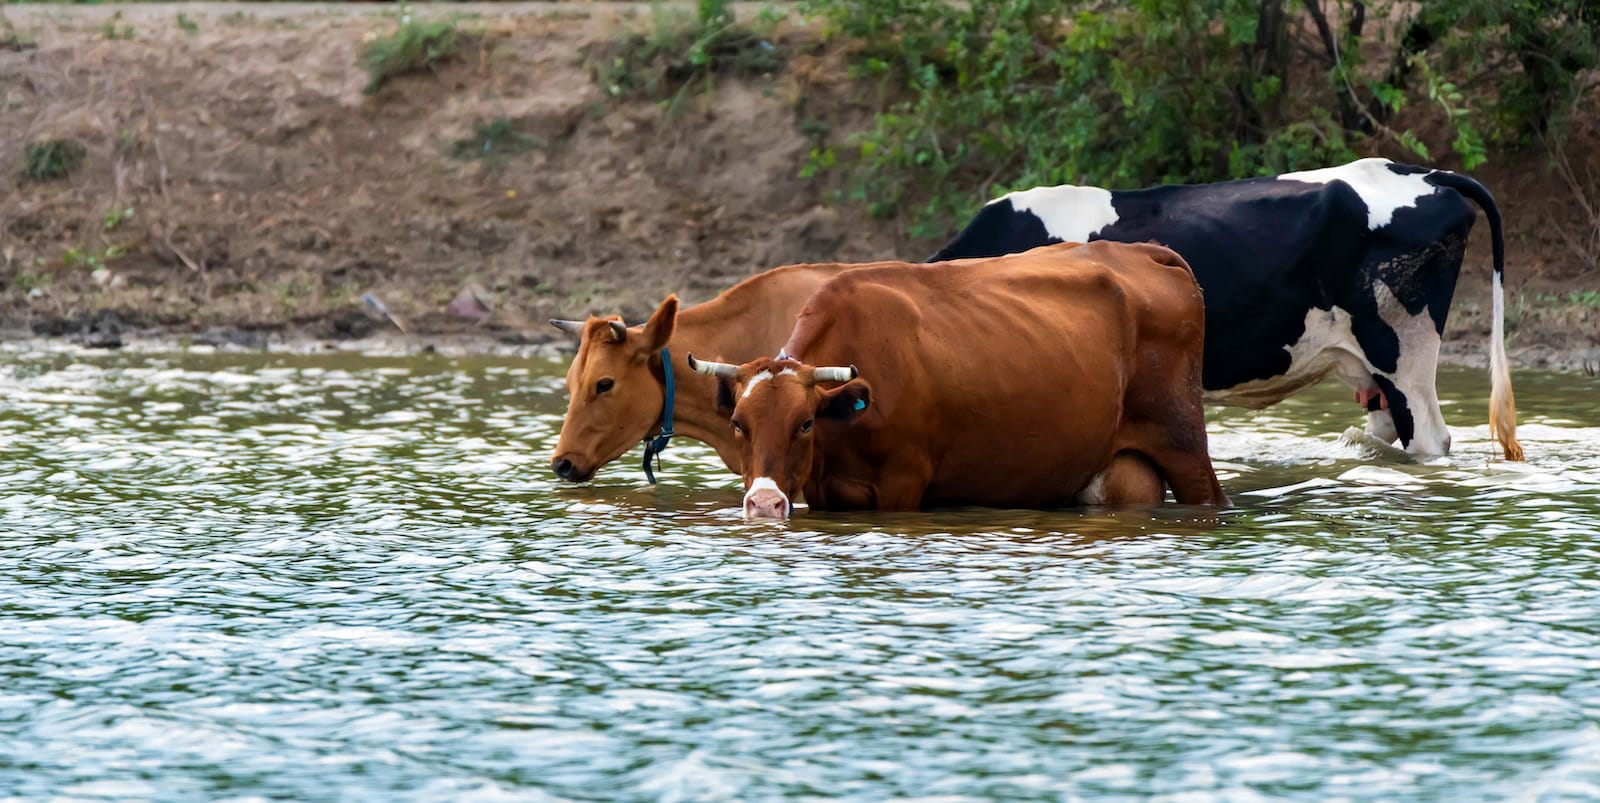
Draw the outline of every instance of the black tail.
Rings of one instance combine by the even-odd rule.
[[[1491,392],[1489,422],[1491,434],[1501,445],[1507,460],[1523,460],[1523,450],[1516,438],[1516,414],[1504,334],[1504,245],[1501,216],[1497,205],[1487,188],[1470,177],[1445,171],[1430,173],[1429,179],[1438,186],[1452,189],[1475,202],[1484,211],[1491,228],[1494,267],[1492,293],[1492,325],[1489,349],[1490,353]]]
[[[1427,177],[1436,185],[1454,190],[1473,201],[1482,209],[1489,223],[1492,238],[1493,268],[1496,274],[1500,274],[1503,281],[1504,263],[1504,243],[1501,214],[1496,201],[1488,189],[1471,177],[1461,174],[1440,170],[1432,173]]]

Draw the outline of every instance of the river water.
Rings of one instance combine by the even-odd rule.
[[[547,467],[564,404],[560,363],[491,358],[9,352],[0,376],[0,797],[394,799],[1110,798],[1499,800],[1600,798],[1600,381],[1575,375],[1517,374],[1527,465],[1488,461],[1485,372],[1447,369],[1440,378],[1457,451],[1449,459],[1408,464],[1339,443],[1338,433],[1360,417],[1346,390],[1328,385],[1264,412],[1211,410],[1212,454],[1237,507],[1216,516],[1175,507],[1152,513],[957,511],[913,515],[801,514],[788,525],[742,523],[739,485],[704,447],[680,441],[666,454],[660,487],[644,487],[635,453],[585,486],[557,486]]]

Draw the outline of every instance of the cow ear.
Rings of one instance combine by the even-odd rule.
[[[822,391],[822,397],[817,410],[817,416],[842,420],[848,420],[865,411],[871,405],[871,387],[864,379],[857,378],[830,390]]]
[[[731,417],[735,408],[735,388],[732,380],[720,377],[715,380],[717,384],[715,405],[718,415],[725,417]]]
[[[668,296],[651,316],[643,328],[643,342],[647,350],[651,352],[657,351],[666,346],[674,333],[679,304],[678,297],[674,294]]]

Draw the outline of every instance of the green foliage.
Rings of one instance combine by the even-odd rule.
[[[114,209],[106,213],[104,217],[104,229],[107,231],[113,231],[121,227],[125,222],[133,217],[135,213],[134,209],[130,207],[121,209]]]
[[[1224,179],[1326,166],[1388,141],[1427,162],[1434,159],[1421,132],[1426,121],[1442,122],[1442,141],[1469,171],[1488,160],[1490,145],[1528,137],[1528,130],[1556,132],[1588,82],[1577,77],[1600,63],[1596,16],[1582,0],[1444,0],[1420,4],[1388,0],[1335,0],[1304,4],[1280,0],[975,0],[960,4],[934,0],[806,0],[803,12],[824,22],[828,35],[853,43],[853,76],[883,82],[887,98],[871,128],[850,138],[838,152],[818,142],[801,174],[811,176],[836,166],[849,174],[842,198],[864,203],[872,215],[905,219],[913,236],[942,236],[986,199],[1004,191],[1045,184],[1088,183],[1121,187]],[[1393,124],[1404,108],[1417,109],[1405,119],[1418,130]]]
[[[450,147],[450,156],[464,161],[481,160],[494,165],[509,156],[520,154],[541,146],[539,141],[533,137],[516,130],[508,120],[498,119],[479,123],[475,126],[473,136],[455,141]]]
[[[130,26],[120,24],[122,20],[122,11],[117,11],[101,26],[101,35],[108,40],[127,40],[135,38],[135,30]]]
[[[176,21],[180,29],[186,34],[192,36],[198,34],[199,30],[198,24],[184,13],[181,12],[177,14]]]
[[[70,269],[81,267],[90,271],[98,270],[105,267],[110,263],[126,255],[126,251],[122,247],[115,245],[110,245],[98,251],[92,249],[79,247],[69,247],[63,252],[62,263],[65,268]]]
[[[87,153],[85,147],[80,143],[72,140],[50,139],[30,143],[25,150],[23,171],[27,177],[40,182],[58,180],[66,177],[80,166]]]
[[[1122,186],[1259,174],[1316,166],[1351,155],[1344,131],[1327,114],[1314,109],[1294,120],[1287,113],[1283,87],[1288,65],[1268,48],[1257,47],[1259,4],[1250,0],[1136,0],[1113,7],[1069,0],[974,0],[964,6],[929,0],[866,4],[837,0],[811,0],[806,10],[823,16],[839,34],[866,43],[856,74],[900,83],[906,98],[880,113],[873,128],[852,139],[852,179],[845,196],[868,202],[868,211],[882,218],[899,214],[906,200],[927,198],[912,213],[913,236],[938,235],[998,191],[1044,184],[1094,182]]]
[[[362,52],[362,60],[369,74],[369,80],[364,90],[368,94],[373,94],[391,79],[404,75],[423,72],[436,72],[438,65],[456,55],[460,46],[460,36],[454,20],[429,21],[415,19],[409,8],[402,8],[397,29],[389,35],[377,37],[365,45]]]
[[[1544,305],[1554,305],[1558,304],[1595,309],[1600,308],[1600,291],[1594,290],[1583,290],[1581,291],[1570,291],[1564,294],[1541,294],[1536,297],[1537,302]]]
[[[641,96],[666,97],[675,92],[679,95],[699,84],[708,84],[717,75],[754,76],[773,73],[782,68],[786,57],[778,45],[752,28],[737,24],[730,0],[697,0],[696,14],[692,17],[681,11],[653,2],[649,30],[629,33],[589,52],[589,67],[597,83],[612,97]],[[758,22],[770,28],[776,20],[765,14]]]

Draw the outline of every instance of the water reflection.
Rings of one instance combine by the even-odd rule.
[[[1238,508],[1215,514],[1183,508],[1117,512],[954,511],[908,515],[802,514],[787,526],[741,522],[738,484],[705,448],[679,442],[666,454],[661,486],[647,487],[633,458],[607,468],[591,486],[555,485],[546,464],[563,408],[559,365],[503,359],[253,355],[95,355],[10,353],[0,371],[0,674],[0,787],[20,797],[290,797],[302,799],[489,796],[642,798],[1163,796],[1429,799],[1588,797],[1600,794],[1600,548],[1600,421],[1593,379],[1519,374],[1528,465],[1490,463],[1482,372],[1447,371],[1443,383],[1456,454],[1418,463],[1365,459],[1337,435],[1358,417],[1345,394],[1331,387],[1259,413],[1213,410],[1211,430],[1219,471]]]

